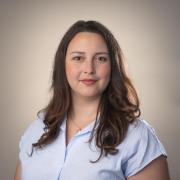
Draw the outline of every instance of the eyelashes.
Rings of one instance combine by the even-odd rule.
[[[100,57],[95,57],[95,61],[96,60],[101,63],[108,61],[108,58],[103,56],[98,56]],[[84,59],[84,57],[80,56],[76,56],[72,58],[72,60],[79,61],[83,61]]]
[[[108,59],[105,57],[98,57],[98,60],[101,62],[106,62]]]
[[[77,56],[72,58],[74,60],[81,60],[82,59],[81,56]]]

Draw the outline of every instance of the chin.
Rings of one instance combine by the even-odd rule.
[[[79,94],[82,98],[99,98],[100,96],[101,95],[90,93],[86,93],[82,94],[83,93]]]

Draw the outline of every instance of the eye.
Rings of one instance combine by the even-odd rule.
[[[96,58],[99,60],[97,61],[102,62],[106,62],[107,60],[107,58],[102,56]]]
[[[81,60],[81,56],[76,56],[71,59],[75,60]]]

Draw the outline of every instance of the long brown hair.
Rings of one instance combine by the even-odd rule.
[[[96,119],[94,127],[91,133],[91,136],[88,142],[92,142],[93,137],[95,137],[96,145],[100,148],[101,152],[99,158],[95,161],[90,161],[93,163],[98,161],[105,151],[105,156],[109,154],[115,154],[119,151],[116,148],[123,140],[126,134],[129,124],[136,120],[140,115],[139,100],[136,91],[126,73],[124,65],[122,56],[122,52],[119,45],[117,41],[113,35],[105,26],[100,23],[96,21],[86,21],[80,20],[73,24],[68,30],[63,37],[56,52],[55,57],[53,68],[52,83],[50,88],[53,92],[52,97],[50,101],[46,107],[38,112],[38,116],[41,111],[45,111],[45,115],[43,121],[45,125],[44,129],[44,133],[37,142],[32,144],[32,155],[34,147],[41,148],[49,144],[55,140],[59,134],[60,127],[64,119],[65,114],[70,110],[71,104],[71,98],[70,87],[67,80],[65,70],[65,63],[66,53],[68,45],[72,39],[77,33],[82,32],[91,32],[100,34],[104,39],[107,45],[110,57],[111,63],[111,75],[109,83],[107,87],[102,94],[100,102],[98,108],[97,112],[100,112],[99,118],[96,115]],[[98,127],[97,124],[97,118],[99,122]],[[96,125],[97,127],[97,131],[95,131]]]

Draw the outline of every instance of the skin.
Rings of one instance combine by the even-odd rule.
[[[170,178],[168,168],[167,162],[165,156],[161,156],[159,157],[154,160],[139,172],[133,176],[130,177],[126,179],[129,180],[170,180]]]
[[[81,32],[76,34],[69,44],[67,51],[65,65],[66,74],[68,82],[71,88],[72,102],[73,102],[71,112],[69,113],[73,119],[77,121],[77,123],[82,127],[89,123],[90,121],[94,120],[101,95],[107,86],[109,82],[111,70],[111,65],[107,46],[104,40],[100,35],[96,33],[85,32]],[[90,79],[94,79],[97,81],[92,85],[86,85],[80,80],[86,79],[86,78]],[[86,118],[86,123],[85,121]]]
[[[65,62],[65,67],[67,79],[70,86],[71,87],[72,101],[73,102],[71,111],[70,116],[77,124],[81,125],[81,127],[85,126],[93,120],[96,114],[96,112],[101,95],[109,83],[111,68],[108,52],[107,46],[103,38],[99,35],[95,33],[81,32],[74,37],[69,44],[67,51]],[[164,156],[160,156],[154,160],[150,163],[138,173],[132,176],[127,178],[127,180],[170,180],[166,158]],[[80,81],[85,78],[97,79],[96,83],[91,86],[87,86]],[[21,175],[21,166],[20,161],[18,161],[15,175],[14,180],[21,180],[20,173]],[[104,53],[98,53],[102,51]]]
[[[16,167],[16,172],[15,173],[14,180],[21,180],[21,165],[20,160],[19,160]]]

